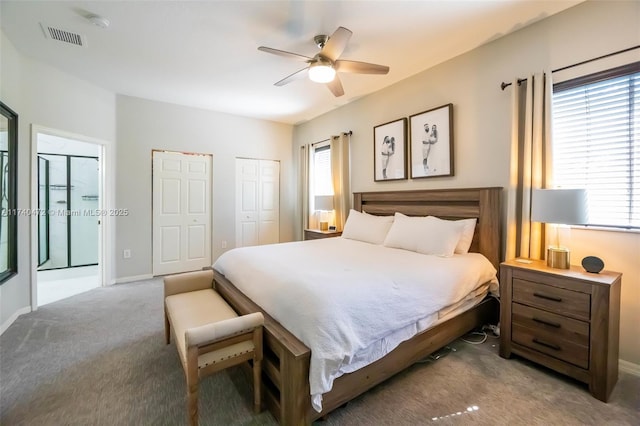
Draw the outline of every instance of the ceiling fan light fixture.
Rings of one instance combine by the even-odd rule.
[[[263,46],[258,47],[258,50],[276,55],[290,58],[299,61],[305,62],[308,66],[276,82],[275,86],[283,86],[291,82],[308,76],[313,82],[324,83],[335,97],[344,96],[344,90],[337,72],[344,73],[371,74],[385,74],[389,73],[389,67],[370,63],[340,59],[341,54],[343,53],[352,34],[347,28],[340,27],[330,36],[318,35],[313,38],[321,51],[312,58],[307,56]]]
[[[310,80],[319,83],[326,83],[331,82],[335,78],[336,72],[332,65],[327,62],[318,62],[311,65],[308,72]]]

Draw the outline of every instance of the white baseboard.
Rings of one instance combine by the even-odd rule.
[[[147,274],[143,275],[133,276],[117,278],[116,277],[115,282],[116,284],[133,282],[135,281],[139,281],[151,279],[153,278],[153,274]]]
[[[31,312],[31,308],[32,307],[28,306],[19,309],[13,313],[13,315],[4,322],[0,327],[0,335],[4,333],[20,315],[25,314]]]
[[[640,366],[639,364],[635,364],[627,361],[621,360],[619,360],[619,370],[633,375],[639,377],[640,377]]]

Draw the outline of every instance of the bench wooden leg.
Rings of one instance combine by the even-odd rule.
[[[166,306],[165,305],[164,314],[164,321],[165,337],[165,341],[167,345],[170,344],[170,324],[168,315],[166,310]]]
[[[263,327],[258,327],[252,332],[253,336],[252,337],[254,345],[253,370],[254,401],[254,412],[257,413],[261,412],[262,405],[261,390],[261,376],[262,372],[261,363],[263,356]]]
[[[188,401],[187,406],[188,404],[189,424],[192,426],[198,426],[198,386],[197,382],[193,385],[188,387]]]
[[[189,418],[189,422],[191,426],[198,426],[198,379],[199,381],[198,372],[198,351],[197,347],[192,347],[187,349],[187,370],[186,374],[187,388],[187,410]]]
[[[260,413],[261,411],[261,370],[261,361],[254,359],[253,366],[253,371],[254,403],[254,413]]]

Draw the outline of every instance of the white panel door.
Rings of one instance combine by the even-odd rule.
[[[197,155],[167,152],[153,152],[153,276],[198,270],[211,264],[211,172],[212,160],[210,155]]]
[[[258,202],[259,200],[259,244],[270,244],[279,242],[279,162],[275,161],[259,160],[259,169],[260,173]]]
[[[236,247],[259,245],[279,242],[279,162],[267,160],[243,159],[237,158],[236,163]]]
[[[259,181],[259,164],[258,160],[241,159],[236,159],[236,247],[259,245],[259,224],[258,203]]]

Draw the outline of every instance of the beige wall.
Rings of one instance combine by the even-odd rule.
[[[18,187],[17,208],[26,210],[37,206],[31,206],[31,126],[36,125],[94,138],[109,142],[115,140],[115,95],[89,83],[41,63],[22,56],[0,30],[1,61],[0,86],[0,98],[19,115],[18,166]],[[18,216],[18,274],[0,287],[0,329],[8,326],[18,313],[28,312],[31,304],[31,242],[30,217]]]
[[[640,44],[640,2],[586,2],[436,66],[390,87],[295,127],[293,152],[295,161],[301,144],[319,141],[344,130],[352,130],[352,191],[358,191],[493,186],[507,186],[509,173],[510,119],[510,89],[501,92],[499,83],[544,70],[551,70]],[[454,134],[455,176],[417,180],[373,182],[373,126],[448,103],[454,104]],[[640,251],[640,232],[575,231],[574,261],[587,254],[596,254],[603,258],[608,268],[623,272],[620,358],[640,365],[640,344],[635,327],[640,321],[640,275],[637,255]],[[344,78],[344,87],[348,97],[350,80]]]
[[[235,244],[235,212],[234,157],[277,159],[281,164],[281,208],[280,239],[287,242],[293,239],[292,219],[294,200],[291,152],[292,126],[116,95],[49,66],[22,56],[1,31],[0,94],[2,100],[19,114],[18,182],[18,209],[30,209],[31,167],[31,126],[35,125],[104,141],[108,144],[108,161],[117,163],[108,179],[114,200],[109,200],[109,206],[130,208],[131,216],[124,218],[110,218],[113,234],[107,235],[108,243],[114,262],[108,265],[110,276],[119,279],[151,274],[151,149],[157,149],[209,153],[213,154],[214,170],[214,197],[213,254],[215,259],[222,253],[221,241],[226,240],[230,249]],[[32,251],[29,217],[18,218],[18,275],[0,286],[0,331],[9,326],[18,315],[29,311],[31,302],[31,283],[30,262]],[[121,257],[124,247],[132,250],[132,258],[126,260]]]
[[[605,269],[623,272],[621,294],[620,331],[620,358],[640,366],[640,341],[638,328],[640,324],[640,232],[614,232],[578,229],[571,229],[570,242],[572,264],[579,264],[581,259],[590,255],[600,257],[605,262]]]
[[[29,124],[23,115],[24,111],[24,103],[21,95],[22,87],[22,74],[23,66],[21,57],[1,30],[0,33],[0,46],[1,50],[0,71],[0,100],[17,113],[19,126],[18,131],[18,189],[17,208],[29,208],[29,162],[28,151],[24,152],[20,147],[29,145]],[[22,313],[30,311],[30,294],[29,249],[28,244],[29,226],[28,217],[18,217],[18,233],[19,237],[18,250],[18,274],[7,281],[0,286],[0,332],[5,329],[18,312]]]
[[[235,157],[280,160],[280,241],[290,241],[293,237],[292,218],[295,193],[292,189],[293,179],[291,153],[292,126],[283,124],[124,96],[117,96],[117,141],[116,206],[129,209],[129,216],[116,218],[116,279],[121,281],[152,274],[151,181],[151,155],[153,149],[213,154],[213,255],[214,261],[223,251],[235,247]],[[131,249],[131,258],[124,260],[122,253],[124,249]],[[227,249],[222,249],[222,240],[227,241]]]

